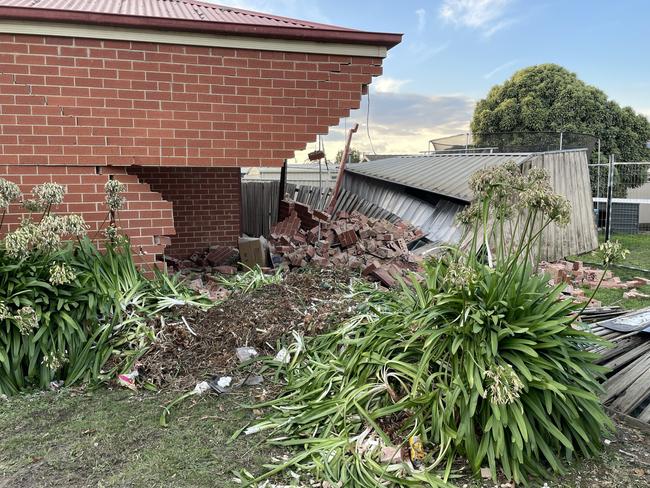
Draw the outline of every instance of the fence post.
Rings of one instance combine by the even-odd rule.
[[[282,166],[280,176],[278,202],[277,221],[279,221],[281,202],[284,200],[286,187],[287,160],[285,159]]]
[[[609,155],[608,178],[607,196],[606,213],[607,211],[606,217],[605,240],[607,243],[611,237],[612,207],[613,193],[613,182],[614,160],[614,155]]]
[[[563,133],[561,130],[560,135],[559,146],[559,150],[562,151],[563,149]]]

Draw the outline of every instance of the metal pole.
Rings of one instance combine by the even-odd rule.
[[[560,138],[559,149],[561,152],[563,149],[563,133],[561,130],[560,134]]]
[[[357,132],[359,126],[360,125],[356,124],[349,130],[348,134],[345,147],[339,164],[339,169],[335,185],[330,203],[328,207],[327,211],[330,215],[333,214],[337,201],[339,195],[340,189],[344,175],[345,168],[350,150],[351,141],[353,134]]]
[[[608,242],[611,237],[612,205],[613,191],[613,182],[614,160],[614,156],[610,154],[609,161],[609,169],[608,180],[606,216],[605,242]]]
[[[602,140],[598,139],[598,156],[597,177],[597,189],[596,194],[597,198],[600,198],[600,173],[601,153],[601,141]]]
[[[465,151],[467,154],[468,150],[469,142],[470,132],[466,133],[466,140]]]

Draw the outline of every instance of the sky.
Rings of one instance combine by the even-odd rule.
[[[405,34],[402,43],[389,51],[382,76],[374,79],[370,89],[370,113],[366,96],[361,107],[323,137],[327,158],[332,159],[343,146],[346,128],[357,122],[360,128],[351,145],[365,153],[414,153],[426,150],[429,139],[466,132],[476,102],[486,95],[493,85],[502,83],[520,68],[543,63],[557,63],[576,73],[584,81],[601,89],[617,102],[650,117],[650,65],[647,52],[650,41],[650,1],[643,0],[375,0],[217,0],[213,3],[364,30]],[[296,155],[296,162],[304,160],[306,152],[317,148],[315,143]]]

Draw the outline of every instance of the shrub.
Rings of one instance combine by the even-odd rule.
[[[600,449],[602,432],[612,426],[598,400],[601,367],[594,364],[595,355],[586,350],[600,341],[593,335],[574,327],[578,304],[559,298],[564,285],[549,287],[547,277],[538,275],[532,257],[544,227],[567,223],[570,210],[567,201],[551,192],[546,173],[534,170],[524,177],[517,166],[511,164],[478,172],[470,182],[477,199],[461,216],[468,229],[464,250],[453,249],[426,264],[423,277],[415,277],[398,292],[374,292],[368,296],[366,312],[341,325],[336,331],[305,341],[288,365],[273,364],[284,373],[287,384],[280,397],[263,405],[274,409],[266,419],[248,429],[248,434],[271,428],[276,437],[269,442],[284,446],[300,446],[305,449],[261,477],[267,477],[290,467],[305,469],[334,484],[357,486],[446,486],[457,458],[464,457],[475,474],[486,465],[495,480],[499,468],[507,478],[525,484],[530,476],[544,476],[548,468],[558,472],[577,454],[591,456]],[[417,462],[380,462],[382,447],[402,447],[419,440],[426,453],[421,467]]]
[[[102,252],[86,235],[87,226],[79,215],[58,216],[51,213],[52,207],[62,202],[65,190],[52,182],[34,188],[34,199],[25,201],[26,208],[32,212],[17,229],[0,242],[0,393],[12,394],[29,387],[47,388],[52,381],[63,381],[66,385],[111,377],[119,369],[129,368],[154,337],[148,324],[151,316],[167,308],[184,303],[207,304],[207,300],[198,298],[174,280],[157,271],[154,280],[145,278],[135,265],[128,239],[119,235],[112,217],[108,241],[104,242]],[[10,201],[20,198],[20,192],[0,179],[0,202],[6,210]],[[122,206],[121,187],[113,184],[107,197],[112,205],[112,216]]]

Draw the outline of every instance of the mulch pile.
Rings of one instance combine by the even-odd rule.
[[[292,330],[308,336],[329,330],[354,313],[355,303],[353,299],[346,296],[346,287],[352,276],[347,270],[323,270],[305,269],[287,274],[282,283],[268,285],[248,293],[236,292],[206,312],[190,307],[180,310],[177,320],[156,325],[157,339],[150,350],[141,360],[141,376],[159,386],[182,390],[190,389],[197,383],[215,375],[224,374],[232,375],[239,364],[236,354],[237,347],[254,347],[261,356],[274,356],[278,350],[278,342],[283,338],[290,338]],[[187,324],[197,336],[191,334],[181,317],[185,318]]]

